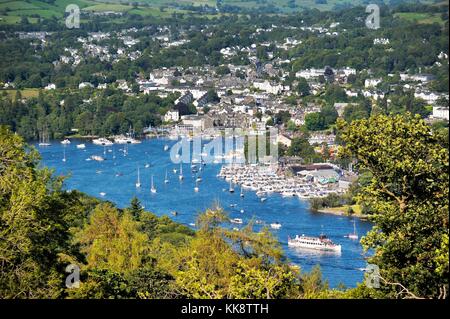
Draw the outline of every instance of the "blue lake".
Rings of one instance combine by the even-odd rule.
[[[112,201],[120,207],[127,207],[132,197],[137,196],[147,210],[159,215],[167,215],[176,221],[186,225],[194,223],[198,214],[218,202],[229,214],[230,218],[242,218],[246,224],[252,218],[262,220],[267,224],[277,221],[283,225],[280,230],[271,230],[279,240],[289,261],[300,266],[302,270],[309,271],[314,265],[319,264],[325,278],[333,288],[342,283],[348,287],[353,287],[364,279],[361,269],[366,267],[365,256],[358,240],[351,240],[343,236],[353,231],[353,218],[309,212],[307,201],[302,201],[297,198],[283,198],[277,194],[270,195],[265,202],[261,202],[254,192],[246,191],[245,197],[241,198],[238,186],[235,193],[228,192],[228,182],[217,177],[222,164],[207,164],[200,173],[203,180],[198,184],[199,192],[194,191],[196,176],[191,172],[190,164],[183,164],[184,181],[180,181],[172,169],[179,169],[179,164],[174,164],[170,159],[169,151],[163,151],[164,145],[172,145],[177,142],[164,139],[149,139],[139,144],[127,145],[127,156],[122,151],[125,145],[116,145],[105,148],[88,142],[72,140],[70,145],[64,146],[58,141],[53,141],[50,147],[37,147],[41,153],[43,165],[53,168],[56,175],[70,175],[65,184],[66,189],[76,189],[96,197]],[[322,231],[333,241],[342,245],[342,251],[340,255],[299,250],[287,246],[287,237],[299,234],[318,236]],[[356,219],[356,229],[361,238],[373,225],[369,222]],[[98,155],[107,158],[102,162],[86,159],[93,155]],[[140,166],[141,188],[135,188],[138,167]],[[154,195],[150,191],[151,178],[152,174],[157,191]],[[76,149],[77,143],[86,143],[86,149]],[[166,171],[168,175],[169,183],[164,183]],[[179,212],[177,216],[170,215],[173,210]],[[66,161],[62,161],[65,151]],[[256,225],[255,230],[262,226]]]

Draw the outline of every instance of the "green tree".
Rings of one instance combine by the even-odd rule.
[[[90,215],[89,222],[77,235],[77,240],[81,245],[81,249],[87,256],[87,268],[107,269],[112,271],[121,273],[134,270],[140,267],[147,261],[149,245],[148,236],[140,231],[140,224],[133,219],[132,215],[128,212],[120,214],[118,210],[109,203],[102,203],[97,206]]]
[[[448,234],[448,199],[449,185],[448,164],[449,156],[448,149],[442,147],[437,136],[431,134],[431,129],[420,117],[408,114],[392,116],[381,115],[367,119],[354,121],[350,124],[339,120],[339,126],[345,146],[341,148],[340,155],[356,158],[360,168],[368,170],[373,174],[369,185],[362,187],[358,201],[371,208],[371,218],[376,225],[362,241],[365,248],[375,249],[375,253],[368,261],[380,267],[381,288],[388,297],[442,297],[444,289],[448,292],[448,264],[440,262],[448,257],[448,249],[444,249]]]
[[[70,198],[61,191],[62,180],[53,178],[49,170],[38,168],[39,157],[36,150],[28,147],[20,136],[11,132],[5,126],[0,126],[0,260],[0,297],[5,298],[57,298],[62,296],[63,288],[64,264],[60,257],[60,253],[69,250],[69,245],[67,233],[68,227],[67,219],[70,212],[68,205]]]
[[[308,96],[310,93],[310,87],[306,79],[301,77],[298,82],[296,89],[298,94],[302,96]]]
[[[324,118],[320,112],[313,112],[315,113],[310,113],[306,114],[305,119],[305,125],[307,129],[313,131],[317,131],[324,130],[326,127]]]

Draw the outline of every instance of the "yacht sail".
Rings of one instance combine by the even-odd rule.
[[[135,185],[136,185],[136,188],[140,188],[141,187],[140,176],[140,170],[138,166],[137,173],[137,181]]]

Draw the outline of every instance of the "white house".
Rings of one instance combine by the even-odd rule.
[[[434,104],[440,97],[441,96],[433,92],[425,92],[421,91],[423,92],[415,92],[414,95],[415,98],[419,98],[424,100],[425,101],[429,104]]]
[[[52,83],[49,83],[45,88],[45,90],[52,90],[56,89],[56,85]]]
[[[370,87],[374,87],[378,85],[380,82],[381,84],[382,79],[378,78],[373,78],[375,79],[366,79],[364,84],[366,88]]]
[[[432,116],[433,118],[442,119],[449,121],[449,108],[447,107],[434,106],[433,109]]]
[[[82,89],[87,87],[94,88],[94,85],[88,82],[83,82],[79,84],[79,89]]]
[[[267,80],[263,82],[254,82],[253,85],[256,88],[263,91],[276,95],[283,91],[285,88],[283,85],[279,84],[273,84]]]
[[[312,69],[307,69],[298,71],[295,75],[297,78],[302,77],[306,79],[318,78],[320,75],[324,75],[324,69],[318,69],[310,68]]]
[[[290,147],[292,142],[292,139],[289,137],[283,134],[278,134],[276,139],[277,143],[280,143],[287,147]]]
[[[179,111],[177,110],[170,110],[165,114],[164,119],[164,121],[167,122],[175,122],[179,121],[180,117],[179,116]]]

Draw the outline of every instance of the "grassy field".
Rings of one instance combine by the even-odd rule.
[[[33,88],[28,88],[26,89],[20,90],[22,97],[23,98],[28,99],[26,98],[37,97],[39,93],[39,89]],[[16,94],[17,90],[9,89],[5,90],[0,90],[0,94],[3,94],[5,91],[9,97],[13,99],[14,99]]]
[[[445,22],[442,19],[440,14],[426,13],[405,12],[401,12],[399,13],[395,13],[395,17],[396,17],[410,21],[415,21],[418,23],[424,24],[428,24],[437,23],[442,24]]]
[[[360,205],[351,205],[352,211],[353,209],[353,213],[352,215],[348,215],[348,211],[349,207],[348,205],[344,206],[336,207],[320,209],[319,212],[324,213],[337,215],[346,216],[353,216],[363,218],[366,216],[362,213],[362,209]]]
[[[79,6],[81,10],[96,12],[112,11],[119,12],[127,12],[144,16],[148,16],[165,17],[170,15],[174,12],[186,13],[188,12],[179,8],[180,5],[189,5],[198,6],[207,5],[211,7],[216,7],[216,0],[116,0],[57,0],[52,4],[39,0],[0,0],[0,24],[18,24],[23,16],[27,17],[32,24],[38,21],[37,17],[49,18],[54,17],[61,19],[64,15],[66,6],[70,4],[75,4]],[[352,6],[364,4],[364,0],[329,0],[324,4],[317,4],[315,0],[295,0],[295,7],[289,6],[289,0],[267,0],[263,3],[255,0],[223,0],[223,4],[240,7],[244,9],[249,9],[256,8],[267,5],[273,5],[280,9],[282,13],[288,13],[297,11],[307,8],[315,8],[321,10],[332,10],[335,5],[350,5]],[[397,13],[398,17],[411,20],[417,20],[421,23],[431,23],[435,22],[442,23],[440,16],[426,13]],[[135,2],[140,4],[136,7],[130,5]],[[426,3],[431,2],[428,0],[422,0]],[[161,6],[165,9],[160,10]]]
[[[154,0],[148,1],[142,0],[136,1],[140,4],[136,7],[132,6],[133,1],[128,1],[129,4],[123,4],[127,1],[105,0],[56,0],[54,4],[50,4],[39,0],[20,1],[10,0],[0,0],[0,24],[18,24],[23,16],[27,17],[30,23],[35,23],[38,21],[37,16],[44,18],[49,18],[53,17],[60,18],[64,16],[66,6],[70,4],[75,4],[79,6],[82,11],[97,12],[113,11],[116,12],[125,12],[147,16],[168,17],[174,12],[187,13],[188,11],[173,8],[167,3],[174,3],[174,1],[162,0]],[[190,4],[198,6],[207,4],[211,6],[215,6],[215,0],[199,0],[191,1],[183,0],[176,3]],[[161,6],[164,6],[164,10],[160,10]]]
[[[50,4],[39,0],[20,1],[6,0],[0,0],[0,24],[4,24],[19,23],[22,16],[28,17],[31,23],[35,23],[37,19],[29,18],[39,16],[43,18],[52,18],[50,17],[63,18],[66,6],[70,4],[75,4],[82,8],[83,8],[97,4],[93,1],[89,0],[56,0],[54,4]]]

